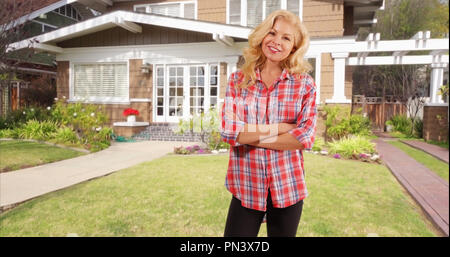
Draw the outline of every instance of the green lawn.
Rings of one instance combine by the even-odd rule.
[[[228,155],[210,156],[184,156],[168,155],[162,158],[125,169],[102,178],[90,181],[34,199],[0,215],[0,236],[65,236],[71,232],[82,236],[222,236],[231,195],[223,186],[228,162]],[[430,224],[422,215],[420,209],[402,188],[385,166],[352,161],[341,160],[305,153],[305,166],[309,197],[305,199],[304,208],[297,236],[317,237],[330,236],[365,236],[369,233],[375,233],[381,236],[436,236]],[[259,236],[267,236],[265,224],[263,224]]]
[[[84,155],[85,154],[81,152],[40,143],[27,141],[14,140],[2,141],[0,143],[0,172],[10,171],[57,161]]]
[[[417,161],[422,164],[448,182],[449,182],[449,165],[446,163],[422,151],[412,147],[408,146],[408,145],[398,141],[389,141],[389,143],[395,146],[400,149]]]

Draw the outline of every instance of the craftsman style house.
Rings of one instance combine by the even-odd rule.
[[[22,0],[15,0],[15,13],[10,17],[11,21],[9,24],[2,24],[2,29],[12,28],[23,24],[23,28],[22,37],[31,37],[36,36],[89,19],[95,16],[98,12],[76,1],[60,0],[26,1]],[[18,109],[22,107],[23,93],[26,89],[41,83],[43,81],[47,81],[54,84],[56,80],[56,68],[55,57],[53,53],[45,52],[37,52],[29,58],[27,51],[20,50],[9,53],[8,60],[15,61],[20,60],[15,73],[15,78],[7,83],[1,83],[0,90],[0,115],[3,115],[10,111]],[[9,20],[5,17],[2,22]]]
[[[306,56],[314,68],[313,74],[317,87],[317,103],[351,103],[352,77],[350,68],[345,69],[345,58],[349,57],[348,48],[355,42],[357,29],[362,26],[370,26],[376,22],[374,18],[375,11],[383,7],[384,0],[185,0],[163,1],[151,0],[143,1],[107,0],[79,1],[82,5],[88,3],[101,14],[75,24],[51,31],[36,37],[39,43],[34,44],[35,49],[56,55],[57,67],[57,96],[73,102],[81,101],[105,106],[111,118],[111,124],[126,121],[121,112],[129,106],[140,111],[136,124],[174,123],[193,114],[219,105],[223,100],[228,77],[242,62],[242,51],[247,43],[247,38],[252,29],[274,10],[285,9],[296,13],[305,24],[311,36],[310,48]],[[26,42],[17,42],[16,47],[20,48]]]

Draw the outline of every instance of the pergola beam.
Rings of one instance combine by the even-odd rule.
[[[415,55],[411,56],[372,56],[364,58],[352,57],[348,58],[347,65],[351,66],[368,65],[400,65],[421,64],[426,64],[443,63],[448,65],[449,61],[449,55],[443,55],[438,60],[430,55]]]
[[[411,40],[416,40],[416,47],[418,47],[420,42],[422,41],[424,43],[421,45],[426,45],[426,40],[430,39],[430,31],[418,31],[412,38],[411,36]],[[409,53],[409,51],[395,51],[393,54],[393,56],[403,56]]]
[[[367,48],[371,49],[373,44],[373,47],[376,47],[377,43],[380,39],[380,33],[372,34],[374,33],[369,33],[369,35],[367,36],[365,41],[367,42]],[[363,58],[368,56],[369,52],[359,52],[357,56],[360,58]]]

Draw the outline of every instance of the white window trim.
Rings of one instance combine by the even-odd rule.
[[[164,88],[168,80],[167,67],[172,65],[177,66],[183,66],[184,70],[184,76],[189,76],[189,67],[194,66],[205,66],[205,78],[204,76],[205,82],[204,107],[205,112],[209,111],[210,106],[210,97],[211,99],[210,90],[211,87],[210,82],[211,75],[210,72],[210,65],[217,65],[217,100],[216,109],[219,108],[219,104],[223,101],[220,97],[221,77],[221,61],[215,61],[211,62],[189,63],[190,64],[182,63],[157,63],[153,64],[153,70],[155,74],[152,79],[153,88],[152,89],[152,98],[151,100],[153,113],[152,116],[153,121],[157,122],[157,85],[157,75],[156,77],[157,68],[163,68],[164,74]],[[190,100],[190,94],[189,90],[183,94],[187,100],[183,102],[189,106]],[[165,109],[168,102],[167,95],[165,93],[164,98],[164,107]],[[186,114],[180,117],[180,119],[185,119],[190,116],[186,112]]]
[[[241,0],[241,21],[240,25],[243,26],[247,26],[247,0]],[[226,0],[226,24],[230,24],[230,0]],[[299,2],[299,17],[302,22],[303,20],[303,0],[298,0]],[[266,17],[266,0],[262,0],[262,19],[264,20]],[[280,9],[286,10],[287,8],[287,0],[281,0],[281,4]]]
[[[151,8],[151,6],[168,5],[180,4],[182,6],[180,16],[182,18],[184,18],[184,5],[187,4],[194,4],[194,19],[198,20],[198,5],[197,0],[193,1],[188,1],[168,2],[159,3],[147,4],[142,4],[134,5],[132,10],[136,12],[136,9],[139,8],[145,7],[147,13],[151,13],[148,8]]]
[[[217,65],[217,96],[214,97],[217,97],[216,110],[219,106],[220,95],[220,91],[221,83],[220,85],[221,79],[220,81],[221,73],[221,67],[220,62],[213,62],[207,64],[209,74],[208,72],[208,98],[206,103],[205,101],[205,111],[209,111],[209,110],[211,107],[210,99],[211,101],[211,95],[210,91],[211,87],[210,80],[211,82],[210,66]]]
[[[60,7],[53,10],[51,11],[54,13],[64,17],[67,18],[71,19],[78,22],[79,21],[81,21],[76,17],[80,16],[82,19],[81,14],[79,14],[77,10],[72,6],[71,5],[72,10],[71,8],[71,13],[72,15],[75,10],[76,18],[71,17],[66,14],[61,14],[63,13],[58,12],[59,9],[64,7],[66,10],[67,13],[67,4],[65,5]]]
[[[49,27],[53,29],[58,29],[58,27],[53,25],[42,22],[35,20],[31,20],[31,22],[36,23],[40,25],[41,25],[41,31],[42,33],[45,32],[45,26]]]
[[[124,61],[104,62],[70,62],[69,75],[69,97],[68,102],[82,102],[86,103],[105,104],[130,104],[129,93],[129,60]],[[127,93],[127,97],[91,97],[88,99],[76,98],[74,95],[74,65],[80,65],[87,64],[126,64],[127,68],[126,75]]]

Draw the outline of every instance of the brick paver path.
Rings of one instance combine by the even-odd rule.
[[[429,154],[447,163],[449,163],[449,150],[445,148],[435,145],[434,145],[424,142],[413,140],[400,140],[400,141],[417,149],[424,151]]]
[[[381,158],[397,179],[419,204],[434,224],[447,236],[449,236],[449,187],[448,183],[426,167],[412,158],[402,151],[389,143],[385,142],[383,138],[378,138],[374,140],[377,150]]]

